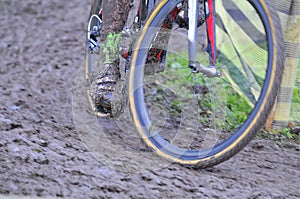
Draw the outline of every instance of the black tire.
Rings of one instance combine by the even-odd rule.
[[[130,67],[129,85],[130,107],[134,122],[139,133],[147,145],[153,149],[157,154],[174,162],[185,165],[203,168],[213,166],[230,158],[247,145],[264,124],[275,102],[282,76],[283,66],[283,40],[280,22],[275,10],[269,0],[230,0],[216,1],[217,13],[217,36],[219,40],[217,46],[218,51],[217,64],[223,75],[219,78],[207,78],[200,74],[192,75],[187,66],[178,61],[185,53],[178,53],[178,49],[170,50],[168,46],[167,64],[166,71],[150,76],[144,76],[144,70],[148,57],[148,52],[154,39],[171,12],[179,8],[182,1],[178,0],[171,1],[163,0],[151,14],[137,40]],[[174,28],[172,33],[177,34],[178,29]],[[194,98],[190,101],[186,101],[189,96]],[[183,71],[189,71],[185,77]],[[238,37],[234,37],[234,33],[238,33]],[[177,83],[179,87],[172,87]],[[183,80],[188,80],[185,85]],[[180,39],[185,39],[181,35]]]
[[[98,20],[94,17],[95,18],[91,19],[93,15],[97,15],[98,16],[100,11],[102,8],[102,0],[94,0],[91,5],[90,14],[89,13],[88,24],[88,31],[92,30],[93,27],[97,25]],[[85,75],[86,79],[88,79],[88,75],[92,73],[94,70],[94,66],[97,62],[97,54],[93,53],[92,54],[88,48],[86,52],[87,53],[86,58],[86,64]],[[87,35],[87,40],[89,39]]]
[[[91,50],[89,46],[89,42],[90,36],[94,26],[97,26],[99,23],[99,17],[101,21],[102,20],[99,15],[100,12],[102,8],[102,0],[93,0],[90,11],[88,20],[87,35],[87,40],[86,44],[87,44],[86,48],[85,65],[84,75],[85,77],[85,83],[87,87],[91,84],[90,80],[91,76],[95,70],[95,68],[97,64],[100,60],[99,59],[99,55]],[[92,98],[91,99],[89,88],[87,90],[87,95],[86,95],[92,110],[97,116],[98,112],[95,112],[95,108],[93,107]],[[96,38],[95,42],[100,46],[100,42],[99,44],[100,39],[100,35]]]

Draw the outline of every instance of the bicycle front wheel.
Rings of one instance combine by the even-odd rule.
[[[129,82],[130,108],[136,128],[146,144],[158,154],[174,162],[203,168],[211,166],[227,160],[243,148],[250,141],[263,125],[274,104],[282,76],[283,60],[282,32],[279,20],[275,10],[268,0],[216,0],[216,41],[217,53],[216,64],[222,75],[216,78],[209,78],[203,75],[194,73],[188,66],[188,36],[182,20],[177,20],[187,11],[181,0],[169,1],[163,0],[151,14],[137,40],[131,63]],[[197,61],[204,65],[208,65],[210,56],[206,50],[202,50],[206,45],[205,27],[200,25],[197,52]],[[166,64],[164,69],[147,76],[147,68],[155,68],[159,64]],[[153,52],[166,52],[166,59],[161,59],[162,54]],[[167,40],[156,41],[166,34]],[[205,16],[204,11],[200,7],[200,17]],[[157,48],[164,48],[163,51],[158,51]],[[159,56],[160,59],[152,59]]]

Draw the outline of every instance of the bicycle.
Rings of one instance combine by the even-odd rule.
[[[163,0],[155,6],[155,0],[139,0],[139,8],[131,25],[124,29],[126,35],[136,35],[130,45],[130,49],[121,55],[127,60],[125,70],[129,76],[128,82],[129,90],[129,106],[135,126],[145,143],[159,155],[173,162],[192,167],[205,168],[218,164],[230,158],[236,154],[249,143],[264,124],[275,102],[281,80],[283,67],[283,38],[279,19],[274,8],[268,0],[204,0],[196,1],[190,0],[186,3],[182,0]],[[91,41],[91,35],[98,35],[101,28],[101,1],[94,1],[98,3],[96,9],[91,12],[88,37],[89,41],[90,57],[94,56],[98,46]],[[160,64],[165,67],[161,71],[145,75],[147,68]],[[168,39],[158,46],[157,38],[162,36]],[[91,63],[86,70],[86,74],[93,70]],[[196,40],[200,30],[202,42]],[[91,57],[88,63],[93,62]],[[180,39],[180,45],[176,44]]]

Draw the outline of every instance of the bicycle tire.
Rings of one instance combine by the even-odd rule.
[[[88,35],[90,30],[91,31],[96,24],[97,22],[96,17],[95,20],[93,20],[91,18],[96,15],[97,16],[99,16],[99,13],[102,8],[102,0],[94,0],[91,5],[90,11],[88,19]],[[88,75],[92,73],[94,69],[93,64],[95,63],[92,63],[95,58],[96,60],[96,55],[95,53],[91,53],[88,48],[88,50],[85,52],[87,53],[86,58],[86,62],[85,75],[86,79],[88,79]],[[87,35],[87,40],[89,39]]]
[[[189,142],[185,147],[177,146],[177,137],[184,136],[183,134],[178,136],[181,123],[171,130],[166,127],[167,119],[158,117],[158,113],[151,117],[151,109],[159,102],[152,98],[149,105],[148,95],[152,97],[158,92],[165,94],[166,100],[172,99],[171,95],[179,95],[168,88],[168,84],[164,87],[159,83],[151,83],[150,87],[153,85],[159,87],[155,90],[151,90],[149,95],[146,93],[148,88],[148,77],[144,76],[144,69],[147,62],[148,49],[151,49],[151,44],[164,22],[171,12],[178,8],[182,1],[178,0],[171,1],[163,0],[150,15],[137,41],[132,55],[132,59],[130,67],[129,86],[129,95],[130,109],[134,123],[140,135],[148,146],[157,154],[173,162],[189,166],[200,168],[206,168],[220,163],[232,157],[248,144],[265,123],[275,101],[281,81],[283,68],[283,39],[280,22],[275,10],[268,0],[239,1],[228,0],[226,5],[230,5],[238,9],[246,5],[251,9],[256,13],[261,25],[260,30],[264,31],[263,37],[257,37],[253,43],[266,53],[266,57],[262,58],[263,54],[259,54],[254,61],[261,61],[265,66],[263,72],[263,78],[256,77],[257,74],[253,72],[256,68],[250,68],[254,79],[259,79],[261,85],[259,92],[249,93],[249,98],[245,100],[249,103],[253,102],[253,108],[246,113],[246,118],[241,121],[229,135],[222,140],[218,139],[216,142],[204,149],[195,149],[190,143],[195,142],[194,137],[189,138]],[[215,109],[210,119],[205,122],[211,122],[212,126],[222,129],[229,118],[228,107],[226,107],[226,113],[222,114],[224,124],[216,124],[222,120],[216,120],[212,122],[213,118],[219,110]],[[252,36],[253,22],[250,21],[248,29],[244,23],[236,22],[243,31],[250,30],[247,33],[247,39]],[[234,90],[238,90],[239,85],[234,84],[226,75],[226,86]],[[242,17],[246,14],[239,10],[232,10],[233,8],[227,6],[226,10],[227,14],[240,13]],[[218,23],[220,31],[226,32],[224,25],[226,22],[221,19],[219,14]],[[153,111],[157,112],[168,109],[168,103],[163,103]],[[241,62],[246,51],[241,51],[240,57],[234,59],[226,59],[226,63],[233,62],[240,59]],[[217,131],[223,134],[222,130],[209,129],[206,133],[215,135]],[[220,62],[225,62],[224,54],[219,49]],[[162,81],[171,75],[160,76],[158,81]],[[230,34],[226,35],[223,37],[228,39],[223,41],[230,43]],[[189,114],[193,114],[198,117],[198,111],[189,111]],[[182,118],[182,111],[178,111],[177,116]],[[241,94],[241,91],[229,91],[235,94]],[[187,128],[184,132],[188,134],[192,129]],[[174,131],[172,136],[163,134]],[[198,136],[198,133],[191,133],[192,136]],[[266,38],[262,43],[259,38]],[[249,82],[249,90],[253,89]],[[232,45],[236,48],[235,43],[231,41]],[[222,48],[223,43],[216,47]],[[240,20],[233,15],[234,20]],[[222,1],[216,1],[216,5],[220,3]],[[168,116],[175,113],[171,111]],[[215,94],[211,94],[215,100]],[[156,122],[161,124],[155,126]],[[236,112],[232,110],[233,115]],[[262,72],[257,69],[258,73]],[[221,103],[220,107],[224,108]]]

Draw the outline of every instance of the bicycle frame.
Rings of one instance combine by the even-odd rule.
[[[206,50],[209,55],[210,66],[204,66],[200,63],[197,63],[196,58],[196,49],[197,33],[199,13],[199,0],[183,0],[188,2],[188,30],[189,50],[188,48],[189,56],[189,66],[193,72],[200,72],[209,77],[213,77],[220,76],[220,74],[217,70],[215,65],[216,63],[216,33],[215,29],[216,25],[215,12],[215,0],[204,0],[204,8],[206,24],[208,44]],[[138,29],[141,29],[153,9],[155,8],[156,0],[137,0],[133,3],[138,3],[138,7],[136,15],[138,18],[133,20],[138,24]],[[92,49],[97,49],[96,44],[91,43]],[[102,10],[99,11],[102,12]]]
[[[189,27],[188,31],[189,49],[189,67],[195,72],[201,72],[208,76],[213,77],[220,75],[216,69],[215,65],[216,63],[216,41],[215,28],[216,24],[215,13],[215,0],[206,0],[204,1],[206,20],[207,33],[207,37],[208,43],[206,51],[208,52],[210,60],[210,66],[206,67],[196,62],[196,49],[197,33],[199,13],[199,1],[192,0],[188,0],[188,9]],[[139,11],[141,22],[147,19],[152,10],[155,6],[155,0],[140,0]],[[144,17],[142,10],[146,11],[146,15]]]
[[[210,61],[212,65],[215,65],[216,63],[216,29],[215,31],[216,25],[216,21],[215,16],[216,18],[215,5],[215,0],[208,0],[205,2],[206,20],[207,29],[208,41],[208,45],[207,50],[210,55]]]

